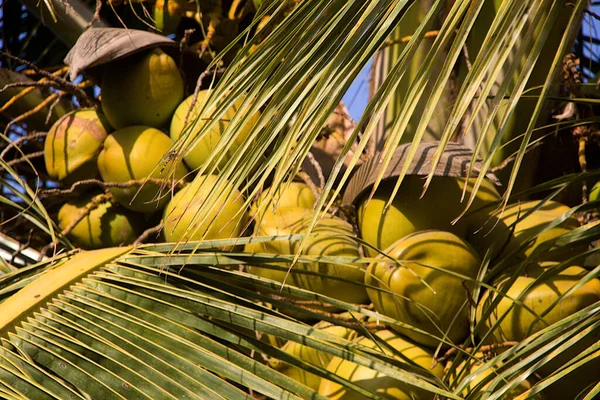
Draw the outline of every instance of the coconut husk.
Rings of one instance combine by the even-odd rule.
[[[182,61],[180,67],[186,79],[186,87],[194,87],[199,74],[206,69],[207,65],[194,51],[185,49],[181,52],[179,43],[161,35],[140,30],[117,28],[90,28],[82,34],[64,60],[69,67],[69,78],[73,80],[82,73],[97,79],[101,76],[102,66],[140,52],[156,48],[160,48],[174,58],[176,62]]]
[[[466,177],[473,154],[472,149],[460,144],[451,142],[446,145],[445,150],[433,173],[434,176]],[[380,170],[381,153],[378,154],[359,168],[351,178],[345,191],[343,198],[344,204],[353,204],[364,194],[371,189],[376,180]],[[420,142],[414,158],[410,163],[406,175],[427,176],[431,171],[433,156],[439,145],[439,141]],[[397,179],[400,175],[408,156],[412,143],[399,146],[396,150],[381,180]],[[482,167],[481,159],[477,159],[474,164],[471,177],[477,177]],[[488,171],[485,176],[499,186],[499,181],[493,173]]]

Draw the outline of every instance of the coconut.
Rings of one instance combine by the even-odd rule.
[[[375,392],[380,396],[387,399],[408,400],[430,400],[434,399],[434,394],[401,381],[389,377],[379,372],[338,357],[334,357],[327,366],[327,370],[365,389]],[[410,368],[417,366],[422,368],[433,376],[441,379],[444,375],[444,370],[440,363],[434,363],[433,354],[415,344],[411,343],[394,332],[389,330],[381,330],[373,334],[386,342],[397,354],[386,348],[386,354],[391,355],[400,363]],[[319,394],[323,395],[330,399],[356,400],[365,398],[363,396],[329,380],[323,379],[319,388]],[[380,345],[365,337],[357,339],[358,344],[377,350],[381,349]]]
[[[486,354],[480,352],[475,354],[470,358],[459,363],[454,368],[450,369],[447,378],[451,388],[458,388],[459,385],[466,383],[464,389],[459,393],[462,397],[472,399],[479,399],[484,398],[484,394],[489,391],[492,380],[496,378],[502,365],[502,362],[495,362],[493,366],[488,366],[482,370],[486,363]],[[523,381],[516,387],[510,390],[504,394],[505,398],[515,398],[520,394],[528,390],[533,386],[531,381],[527,379]],[[542,400],[543,396],[538,393],[532,398],[536,400]],[[498,386],[494,386],[498,390],[505,382],[504,381]]]
[[[569,211],[569,207],[553,201],[548,201],[516,224],[517,219],[524,217],[526,213],[532,210],[539,205],[539,201],[529,201],[513,204],[506,207],[503,214],[499,215],[499,211],[479,216],[480,220],[489,220],[486,226],[490,226],[494,229],[484,229],[468,236],[468,241],[483,255],[486,251],[490,251],[493,257],[498,257],[500,252],[503,257],[523,246],[530,240],[532,241],[517,255],[522,258],[528,257],[542,243],[555,238],[580,226],[578,220],[573,217],[567,218],[557,226],[542,232],[545,227],[563,214]],[[570,251],[563,254],[558,258],[553,257],[553,261],[562,261],[579,254],[587,249],[587,245],[573,247]]]
[[[292,208],[303,208],[312,210],[316,200],[314,193],[305,183],[297,182],[283,183],[280,187],[273,191],[271,187],[262,192],[253,204],[250,210],[250,215],[259,220],[260,216],[255,216],[259,209],[263,209],[262,213],[274,213],[277,209]],[[263,204],[269,199],[268,205]]]
[[[176,194],[164,210],[164,234],[167,241],[195,241],[232,238],[236,238],[240,236],[247,223],[247,216],[244,199],[240,192],[234,188],[232,184],[223,179],[218,183],[219,176],[214,175],[198,175],[195,179]],[[232,245],[225,248],[231,249]]]
[[[102,201],[94,208],[79,222],[73,228],[67,236],[78,246],[85,249],[95,249],[132,244],[143,231],[143,225],[139,216],[132,212],[111,201]],[[77,219],[100,193],[95,192],[71,198],[60,208],[58,215],[58,224],[60,229],[64,230],[77,220]]]
[[[494,294],[486,291],[479,302],[476,313],[476,320],[478,324],[482,323],[483,327],[479,335],[484,335],[503,317],[498,327],[491,332],[490,342],[520,341],[600,300],[600,279],[594,278],[565,296],[569,291],[587,275],[588,271],[578,266],[571,266],[555,274],[551,274],[541,281],[534,283],[540,275],[557,264],[545,263],[538,265],[529,265],[526,271],[526,275],[518,276],[511,285],[508,277],[503,278],[494,285],[500,292],[507,292],[484,321],[483,315],[500,293]],[[595,360],[590,363],[582,365],[544,391],[544,397],[552,399],[561,399],[572,398],[600,375],[600,360]],[[594,331],[564,352],[547,362],[536,371],[540,376],[547,377],[581,352],[600,340],[600,334]],[[514,303],[518,299],[524,306]]]
[[[250,272],[259,276],[295,286],[347,302],[354,303],[364,303],[368,298],[364,287],[350,282],[362,282],[364,278],[364,270],[360,264],[345,264],[313,261],[305,263],[301,262],[296,263],[289,272],[285,270],[278,270],[253,266],[249,267]],[[295,255],[302,247],[301,254],[311,256],[350,257],[360,259],[358,243],[353,237],[353,231],[351,225],[339,218],[328,215],[318,221],[302,245],[302,240],[277,240],[259,243],[250,243],[246,245],[246,252]],[[304,234],[308,234],[308,228],[314,213],[310,210],[299,208],[277,209],[274,214],[266,213],[261,220],[257,222],[254,234],[258,236],[270,236]],[[324,276],[318,276],[299,273],[303,271],[317,272]],[[270,263],[281,267],[289,268],[289,263]],[[342,279],[346,281],[331,279],[327,277]]]
[[[98,158],[98,167],[104,181],[121,183],[133,180],[143,180],[147,178],[167,179],[172,171],[174,179],[181,179],[186,175],[187,169],[183,163],[172,160],[163,165],[160,161],[173,143],[166,134],[154,128],[143,126],[134,126],[117,130],[106,139],[103,149]],[[141,187],[137,185],[125,188],[110,187],[111,192],[117,201],[129,209],[140,212],[153,212],[162,209],[169,200],[170,186],[165,187],[152,183],[147,182]]]
[[[479,222],[478,214],[485,211],[479,209],[501,198],[493,184],[485,179],[478,190],[474,201],[470,208],[474,213],[469,214],[459,220],[456,224],[452,224],[453,220],[459,216],[464,209],[471,194],[475,179],[446,176],[437,176],[433,178],[424,196],[420,198],[423,189],[424,177],[415,175],[405,177],[401,185],[400,190],[387,210],[385,210],[396,181],[392,179],[385,182],[377,189],[372,199],[368,201],[368,193],[363,196],[358,205],[358,223],[361,236],[366,242],[380,250],[384,250],[398,240],[415,232],[432,229],[448,231],[453,233],[462,238],[466,238],[469,232],[480,228],[474,223]],[[461,202],[464,186],[467,185],[465,201]],[[368,249],[369,254],[373,256],[377,254],[374,250]]]
[[[102,114],[92,109],[80,109],[72,112],[60,118],[50,129],[44,145],[44,158],[47,172],[51,178],[61,180],[70,185],[79,180],[96,178],[98,176],[97,157],[108,134],[112,129]]]
[[[474,286],[468,278],[476,279],[480,265],[480,260],[473,248],[464,240],[449,232],[431,230],[414,233],[398,241],[386,250],[387,255],[401,261],[398,265],[386,259],[373,263],[368,267],[365,279],[365,284],[374,287],[366,290],[377,311],[392,318],[425,331],[436,337],[442,338],[447,335],[447,340],[459,344],[467,336],[469,329],[467,288]],[[392,326],[399,332],[420,344],[435,347],[441,342],[430,336],[403,327]]]
[[[210,90],[203,90],[198,93],[197,99],[192,111],[189,114],[187,121],[190,126],[189,130],[184,130],[186,120],[186,116],[192,104],[193,95],[185,99],[177,108],[171,122],[170,131],[171,138],[175,141],[184,133],[190,132],[186,142],[191,144],[194,139],[212,118],[216,108],[202,110],[210,94]],[[244,99],[241,96],[204,135],[202,139],[191,148],[190,152],[185,155],[184,159],[187,165],[192,169],[200,168],[206,161],[214,149],[229,124],[242,105]],[[250,133],[259,116],[258,113],[251,116],[247,124],[236,131],[235,136],[224,156],[219,162],[218,167],[222,168],[227,161],[244,142]]]
[[[484,322],[484,333],[490,329],[502,315],[507,314],[492,334],[495,341],[520,341],[548,326],[600,300],[600,280],[593,279],[561,299],[554,307],[550,308],[560,297],[574,286],[589,272],[578,266],[571,266],[558,273],[534,284],[537,278],[550,266],[542,265],[527,266],[526,275],[519,276],[507,289],[510,277],[504,278],[494,285],[500,291],[506,290],[506,294],[495,307],[493,312]],[[477,311],[477,320],[481,321],[484,310],[490,306],[498,294],[491,294],[487,290],[478,304]],[[514,304],[513,299],[517,299],[523,294],[520,300],[527,308]],[[538,318],[539,314],[544,314],[543,321]],[[532,288],[526,289],[532,284]]]
[[[156,48],[147,52],[132,55],[120,60],[114,61],[106,66],[103,75],[101,85],[101,98],[102,108],[109,122],[117,129],[135,125],[144,125],[159,128],[167,124],[184,95],[184,84],[180,73],[174,60],[160,49]]]
[[[301,359],[306,362],[325,368],[326,368],[333,357],[331,354],[317,350],[315,348],[296,342],[288,341],[280,348],[284,351]],[[291,378],[317,391],[321,382],[321,377],[320,377],[294,365],[288,364],[276,359],[270,359],[269,365]],[[314,325],[315,329],[331,334],[344,339],[351,340],[357,335],[356,331],[348,328],[332,324],[326,321],[321,321]],[[348,312],[343,314],[349,315]]]

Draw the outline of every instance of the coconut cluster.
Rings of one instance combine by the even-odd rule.
[[[234,137],[233,144],[221,159],[214,164],[208,164],[209,156],[218,144],[220,136],[233,116],[243,104],[243,99],[227,108],[223,116],[217,120],[204,137],[194,145],[194,140],[207,123],[213,122],[212,115],[216,110],[204,107],[209,92],[201,90],[194,107],[190,111],[193,96],[184,99],[184,83],[174,58],[158,48],[138,53],[109,63],[104,69],[101,81],[101,110],[81,109],[64,116],[53,125],[45,142],[45,163],[49,176],[67,186],[90,179],[102,179],[108,192],[101,197],[98,191],[81,194],[70,200],[60,209],[58,218],[59,226],[77,246],[87,249],[132,244],[158,215],[164,218],[164,237],[170,241],[228,238],[239,236],[247,220],[244,198],[223,179],[223,192],[216,209],[203,215],[197,215],[205,199],[212,195],[217,180],[215,175],[197,176],[189,184],[190,171],[206,165],[221,167],[233,154],[249,133],[253,124],[248,124]],[[175,141],[184,135],[190,151],[183,161],[167,156]]]
[[[244,252],[264,255],[301,255],[301,263],[281,259],[268,263],[248,266],[245,271],[273,284],[273,292],[261,288],[265,295],[278,294],[282,284],[314,292],[333,300],[366,305],[370,303],[376,312],[398,322],[374,333],[378,342],[386,342],[399,363],[408,362],[426,369],[433,380],[444,377],[443,367],[433,362],[434,351],[463,343],[472,335],[471,327],[479,326],[475,339],[490,344],[524,340],[544,328],[600,300],[600,281],[595,278],[579,283],[588,271],[569,261],[587,248],[574,245],[561,252],[548,246],[556,238],[579,227],[579,222],[568,214],[569,208],[555,201],[514,203],[499,212],[495,206],[501,198],[494,184],[485,179],[476,194],[469,213],[455,223],[476,183],[471,177],[435,176],[423,197],[421,176],[407,175],[393,201],[389,201],[396,181],[384,180],[375,191],[356,198],[357,222],[355,227],[339,215],[327,214],[315,218],[316,193],[304,183],[292,182],[264,190],[250,206],[237,186],[217,175],[191,174],[195,170],[220,171],[247,139],[260,115],[250,115],[245,126],[227,130],[237,112],[245,112],[250,102],[242,96],[233,104],[220,103],[206,108],[209,92],[200,92],[195,101],[185,95],[182,77],[174,60],[159,48],[127,57],[106,67],[101,84],[101,110],[81,109],[64,116],[53,125],[45,142],[45,161],[49,176],[68,185],[88,179],[100,179],[106,184],[107,192],[93,191],[69,199],[58,212],[59,227],[79,246],[87,249],[131,244],[147,226],[153,215],[162,218],[164,239],[173,242],[227,240],[215,246],[232,251],[246,232],[259,239],[245,244]],[[345,360],[290,342],[281,349],[323,369],[392,399],[432,399],[431,393]],[[272,362],[273,367],[330,398],[353,398],[346,388],[333,381],[280,362]],[[371,349],[380,348],[374,337],[345,327],[317,323],[314,327]],[[528,265],[509,275],[498,273],[485,289],[478,285],[484,262],[502,260],[506,267]],[[590,383],[574,370],[551,391],[566,396]],[[177,139],[189,147],[182,160],[166,156]],[[560,368],[567,360],[558,356],[537,372],[547,376]],[[282,310],[297,319],[307,318],[304,313]],[[591,336],[578,353],[599,339]],[[367,256],[373,259],[369,266],[357,261]],[[600,375],[600,365],[590,364],[596,371],[591,376]],[[530,387],[524,384],[515,390],[521,392]],[[343,258],[346,262],[332,262],[331,258]],[[459,377],[449,385],[459,385]]]
[[[447,377],[452,388],[462,384],[464,396],[483,391],[495,374],[491,368],[464,387],[461,380],[484,364],[475,359],[447,375],[442,366],[434,362],[433,353],[465,342],[470,337],[472,324],[481,326],[476,337],[487,345],[521,341],[550,325],[600,300],[600,280],[593,278],[580,286],[576,286],[589,271],[574,264],[561,268],[556,268],[587,249],[585,245],[571,246],[562,251],[543,251],[554,239],[579,227],[579,222],[568,214],[569,208],[557,202],[548,201],[541,205],[536,201],[514,203],[499,211],[500,195],[492,181],[485,180],[476,195],[470,212],[456,224],[452,221],[464,209],[463,192],[470,197],[475,179],[445,176],[435,177],[425,195],[421,198],[423,179],[418,176],[407,176],[394,200],[387,205],[395,182],[384,181],[369,199],[369,191],[357,200],[358,238],[346,221],[329,214],[318,220],[304,241],[289,239],[246,244],[246,252],[266,254],[298,254],[316,257],[361,257],[361,241],[365,254],[377,259],[365,268],[359,263],[332,264],[322,261],[299,263],[290,268],[290,262],[273,262],[266,266],[249,266],[248,271],[263,278],[309,290],[346,302],[372,305],[376,312],[397,321],[390,329],[370,332],[389,345],[400,362],[409,360],[438,378]],[[314,214],[314,198],[306,185],[295,183],[276,192],[268,205],[261,205],[270,189],[253,205],[250,212],[255,220],[254,235],[286,237],[308,233]],[[388,378],[383,374],[294,342],[288,342],[281,348],[296,357],[390,399],[433,399],[432,394],[405,383]],[[280,361],[273,361],[270,365],[330,399],[363,398],[337,383]],[[535,396],[540,399],[567,398],[587,386],[600,372],[600,363],[593,363],[586,366],[594,370],[592,374],[582,374],[575,370],[559,383]],[[497,279],[490,283],[495,289],[486,290],[477,285],[484,259],[509,262],[505,268],[525,264],[528,268],[508,274],[499,273]],[[371,348],[382,347],[360,331],[319,321],[314,328]],[[538,371],[540,377],[551,375],[569,360],[561,355]],[[514,397],[530,388],[534,381],[526,380],[509,392]],[[598,340],[594,335],[573,350],[578,354]],[[307,318],[297,313],[281,310],[297,318]],[[535,281],[545,273],[546,279]]]

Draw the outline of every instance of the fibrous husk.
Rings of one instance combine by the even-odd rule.
[[[69,78],[73,81],[79,74],[84,73],[95,78],[100,78],[104,65],[139,52],[156,48],[160,48],[175,59],[182,61],[181,68],[184,76],[187,88],[194,88],[199,75],[208,65],[198,57],[197,53],[186,48],[181,52],[178,43],[168,38],[158,34],[134,29],[112,28],[91,28],[82,34],[64,60],[70,67]]]
[[[466,177],[473,154],[471,149],[457,143],[450,142],[446,146],[440,160],[432,174],[435,176]],[[350,180],[343,196],[344,203],[353,204],[372,187],[376,180],[380,170],[382,152],[378,154],[360,167]],[[428,142],[422,142],[418,145],[416,154],[410,163],[406,175],[427,176],[431,171],[431,163],[434,155],[439,146],[438,140]],[[408,157],[412,144],[400,145],[396,150],[383,176],[383,180],[398,178]],[[471,177],[477,177],[482,165],[478,158],[473,166]],[[498,185],[498,180],[492,172],[488,171],[485,176]]]

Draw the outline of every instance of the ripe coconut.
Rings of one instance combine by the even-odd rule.
[[[460,344],[469,332],[469,307],[465,285],[472,288],[472,283],[468,278],[476,279],[480,265],[479,257],[469,244],[450,232],[430,230],[415,233],[405,237],[386,249],[386,254],[398,260],[403,260],[398,265],[386,259],[369,265],[364,282],[373,288],[366,290],[376,310],[383,314],[442,338],[447,334],[447,340]],[[420,344],[433,347],[437,346],[440,341],[430,336],[405,328],[392,326],[399,332]],[[461,275],[456,276],[449,273]]]
[[[80,109],[72,112],[60,118],[50,129],[44,145],[44,156],[47,173],[51,178],[61,180],[69,185],[79,180],[96,178],[98,174],[97,157],[108,134],[112,129],[102,114],[93,109]]]
[[[485,393],[489,393],[491,382],[499,375],[499,370],[502,366],[502,361],[495,362],[493,366],[489,366],[482,370],[487,361],[485,353],[476,353],[473,357],[463,361],[448,371],[447,379],[451,388],[455,389],[466,383],[463,390],[458,394],[462,397],[472,399],[481,399]],[[515,398],[520,394],[530,389],[534,385],[528,380],[524,380],[516,387],[503,394],[504,398],[511,399]],[[536,400],[543,400],[542,395],[538,393],[532,398]],[[495,386],[496,390],[507,383],[503,381],[499,386]]]
[[[495,213],[479,216],[480,220],[492,217],[486,226],[495,226],[491,231],[485,228],[478,232],[470,235],[467,239],[482,255],[487,251],[491,251],[493,258],[502,250],[502,255],[506,255],[522,246],[530,239],[534,239],[523,251],[520,255],[522,258],[527,257],[542,243],[555,238],[580,226],[578,220],[573,217],[569,217],[559,225],[555,227],[540,233],[545,226],[561,216],[565,212],[569,211],[569,207],[553,201],[548,201],[541,207],[513,226],[517,220],[538,205],[539,201],[528,201],[507,206],[502,216],[498,219]],[[588,245],[578,246],[553,261],[565,260],[586,250]]]
[[[193,181],[178,192],[169,203],[164,211],[164,233],[166,240],[175,242],[182,241],[209,240],[217,239],[236,238],[240,236],[247,223],[247,215],[244,205],[245,201],[240,192],[234,188],[232,184],[222,180],[221,184],[217,183],[218,175],[197,175]],[[205,209],[200,209],[208,200],[209,202]],[[231,249],[233,245],[226,248]]]
[[[143,231],[142,219],[134,213],[110,201],[103,200],[81,220],[77,223],[67,236],[78,246],[85,249],[95,249],[132,244]],[[80,216],[93,201],[97,201],[102,194],[95,192],[71,198],[60,208],[58,215],[58,224],[60,229],[64,230],[77,220]]]
[[[312,210],[316,200],[314,193],[305,183],[297,182],[283,183],[279,188],[272,193],[273,189],[269,188],[262,192],[252,206],[249,214],[257,219],[261,217],[254,217],[260,208],[264,210],[260,213],[274,213],[274,210],[292,207],[310,209]],[[269,196],[270,198],[268,204],[264,204]]]
[[[168,179],[174,169],[174,179],[181,179],[186,175],[187,170],[184,164],[180,162],[174,165],[174,161],[169,161],[165,166],[159,163],[172,144],[170,138],[162,132],[154,128],[143,126],[133,126],[117,130],[106,139],[103,149],[98,158],[98,165],[102,178],[106,182],[126,182],[132,180],[143,180],[147,178]],[[169,199],[170,188],[168,185],[162,188],[158,185],[147,182],[141,188],[137,185],[126,188],[110,188],[111,192],[117,201],[129,209],[140,212],[152,212],[163,209]]]
[[[317,350],[315,348],[298,343],[299,342],[288,341],[280,348],[284,351],[301,359],[307,362],[326,369],[333,356],[331,354]],[[288,364],[276,359],[272,359],[268,362],[270,366],[289,377],[317,391],[321,382],[321,377],[320,377],[294,365]],[[314,325],[314,328],[319,330],[351,341],[357,335],[356,331],[342,326],[334,325],[327,321],[321,321]]]
[[[348,282],[362,282],[364,278],[364,270],[360,264],[341,264],[325,262],[297,262],[288,273],[289,263],[271,263],[287,269],[282,271],[254,266],[249,267],[249,272],[263,277],[295,286],[351,303],[363,303],[368,299],[365,288]],[[312,230],[309,237],[305,239],[301,254],[311,256],[347,257],[360,258],[358,243],[353,237],[353,231],[351,225],[339,218],[331,216],[326,216],[320,220]],[[256,236],[274,236],[283,235],[306,234],[313,215],[313,211],[299,208],[277,209],[274,214],[266,213],[261,220],[257,222],[254,232]],[[246,245],[246,252],[295,255],[299,251],[302,244],[301,240],[278,240],[260,243],[250,243]],[[309,275],[299,273],[303,271],[318,272],[324,276]],[[346,282],[328,277],[342,279]]]
[[[242,105],[244,98],[239,98],[204,135],[201,141],[196,144],[184,158],[187,165],[192,169],[200,168],[205,162],[213,151],[222,135],[238,110]],[[210,90],[204,90],[199,92],[195,105],[187,120],[191,127],[184,132],[190,132],[186,143],[191,144],[194,139],[207,124],[211,121],[216,110],[215,107],[203,110],[203,108],[210,94]],[[184,131],[186,119],[187,115],[192,103],[193,95],[185,99],[177,108],[171,121],[170,132],[170,136],[174,141],[178,139]],[[251,116],[247,124],[236,131],[235,136],[223,158],[220,161],[218,167],[222,168],[227,161],[244,142],[247,138],[259,117],[258,113]],[[202,115],[199,114],[203,111]]]
[[[396,182],[395,178],[381,183],[371,200],[367,201],[368,194],[363,196],[358,205],[358,223],[361,236],[366,242],[380,250],[384,250],[399,239],[418,231],[433,229],[451,232],[462,238],[466,238],[468,231],[478,229],[474,222],[479,222],[478,215],[482,213],[487,214],[487,210],[474,211],[499,199],[500,197],[493,183],[487,180],[483,181],[470,208],[473,212],[465,216],[452,226],[451,221],[458,217],[464,209],[471,193],[475,179],[458,178],[447,176],[437,176],[433,178],[423,198],[420,198],[423,189],[424,177],[415,175],[405,176],[398,193],[386,212],[385,208]],[[468,182],[465,198],[461,203],[463,189]],[[375,256],[377,252],[367,248],[370,255]]]
[[[541,281],[535,282],[543,273],[556,264],[546,263],[540,265],[527,266],[526,275],[517,277],[509,288],[509,276],[494,285],[500,292],[507,292],[484,321],[483,315],[500,293],[486,291],[479,302],[476,313],[476,322],[483,325],[480,335],[485,335],[502,316],[504,318],[490,336],[490,342],[520,341],[600,300],[600,280],[596,278],[587,282],[570,293],[566,294],[587,275],[588,271],[578,266],[571,266],[556,274],[548,276]],[[543,392],[545,398],[554,399],[572,398],[600,375],[600,358],[576,369]],[[600,334],[594,331],[564,352],[544,364],[536,372],[543,377],[548,376],[581,352],[600,340]],[[518,299],[524,307],[514,302]]]
[[[338,357],[334,357],[327,366],[327,370],[365,389],[376,393],[380,396],[387,399],[408,400],[430,400],[434,399],[434,394],[387,376],[379,372]],[[393,356],[400,363],[412,367],[419,366],[434,376],[441,379],[444,375],[444,370],[441,364],[434,363],[433,354],[415,344],[411,343],[394,332],[389,330],[383,330],[373,333],[385,342],[398,353],[394,353],[386,347],[386,354]],[[363,396],[329,380],[322,379],[319,389],[319,394],[323,395],[330,399],[356,400],[365,398]],[[380,350],[381,346],[367,338],[362,337],[356,342],[372,349]]]
[[[101,98],[102,108],[109,122],[117,129],[135,125],[144,125],[158,128],[167,124],[184,95],[184,84],[180,73],[174,60],[160,49],[156,48],[140,54],[135,54],[108,64],[104,71],[101,84]]]

